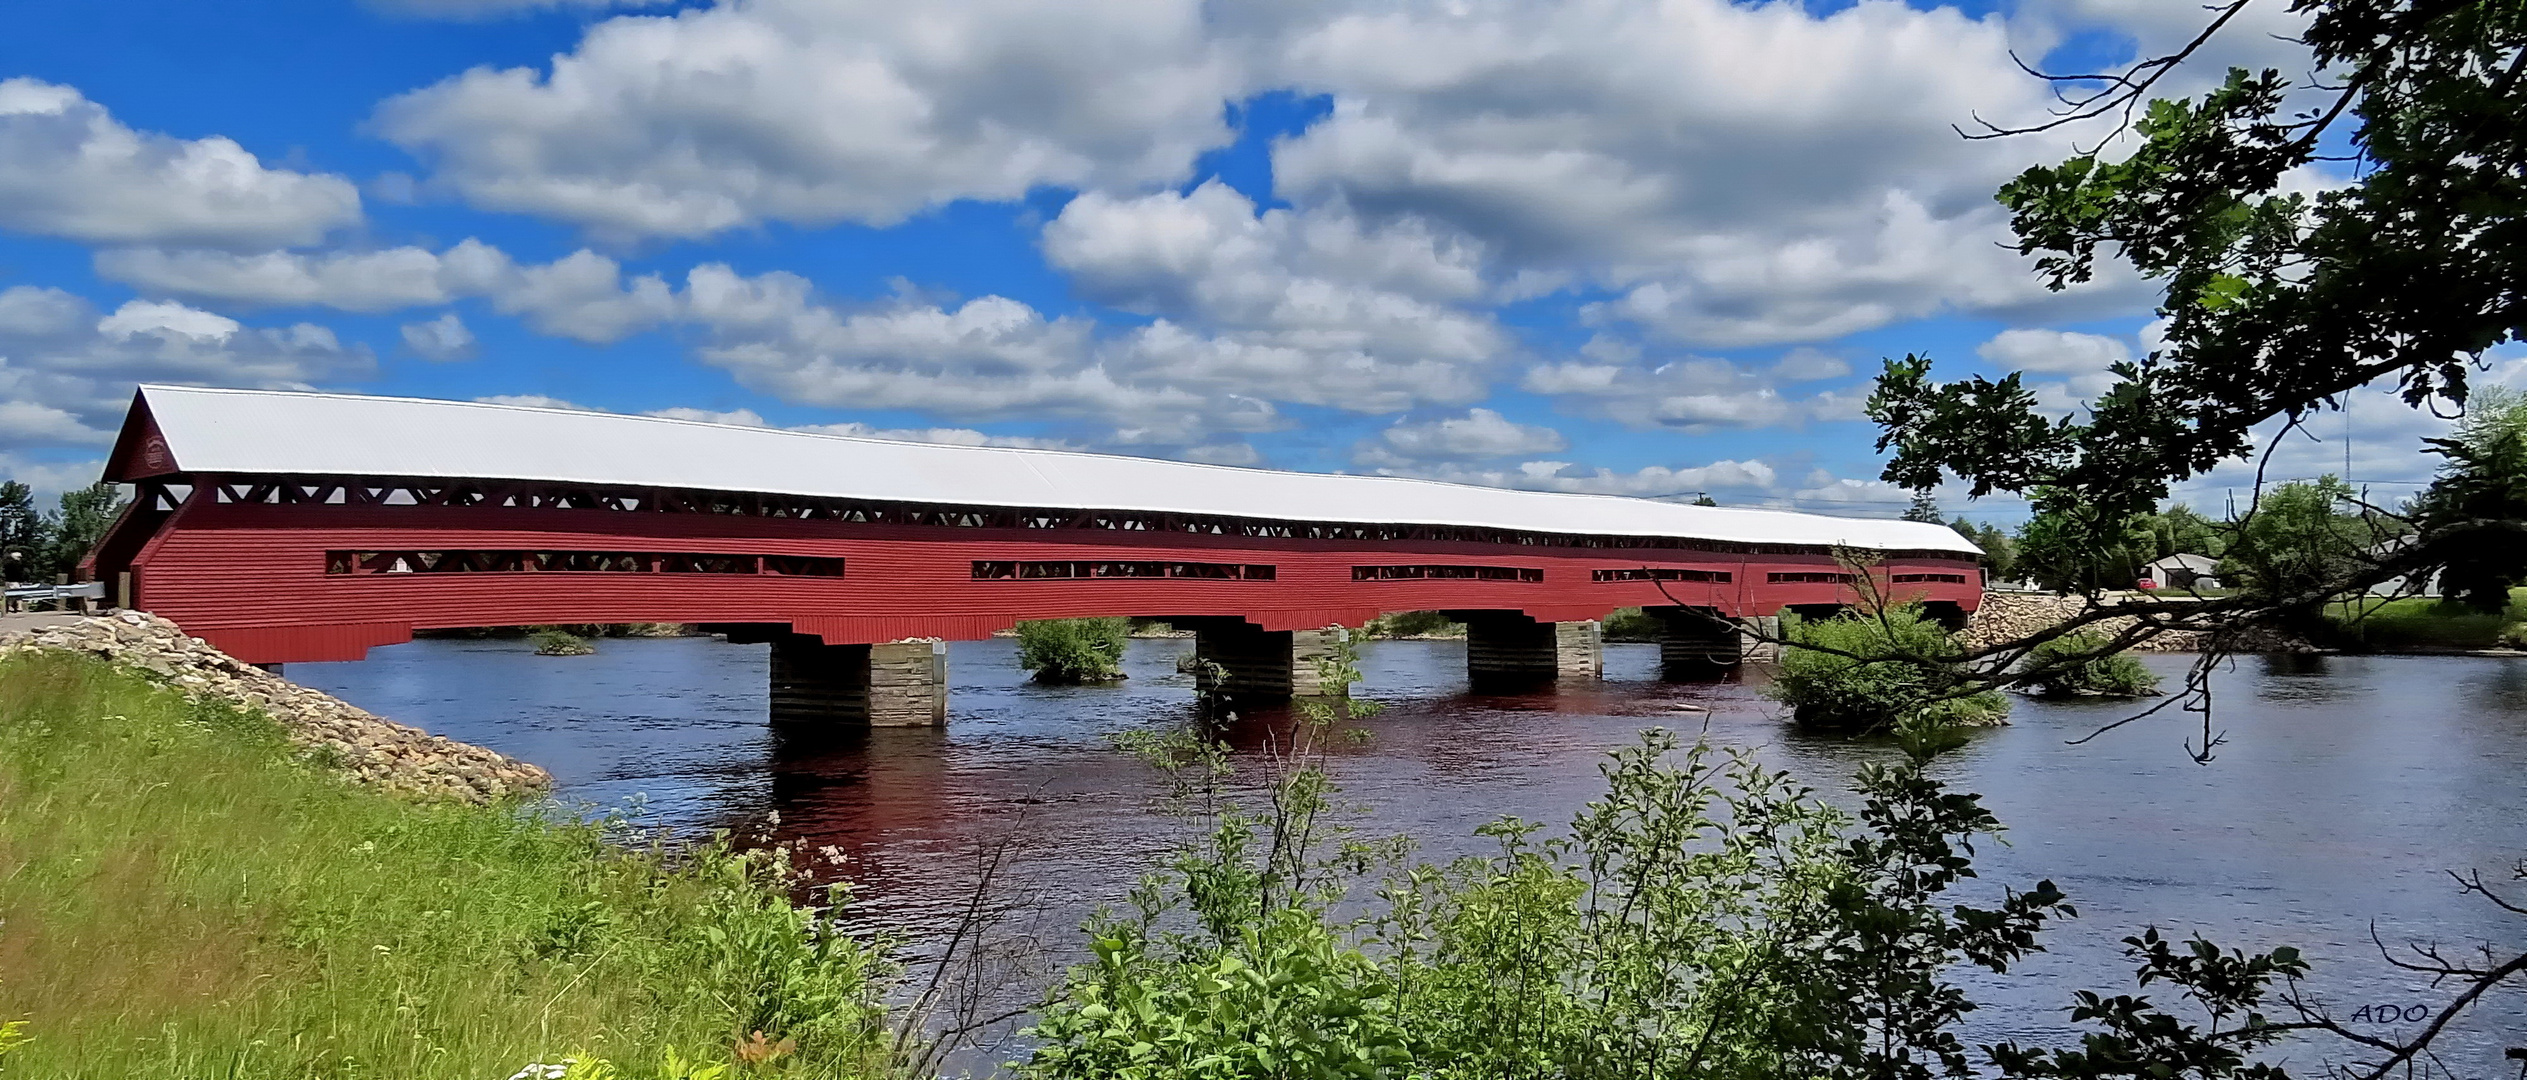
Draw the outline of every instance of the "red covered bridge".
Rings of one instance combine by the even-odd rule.
[[[715,624],[736,636],[774,642],[775,717],[838,713],[877,722],[918,722],[939,716],[937,640],[979,639],[1024,619],[1115,615],[1158,616],[1197,630],[1198,647],[1253,692],[1308,693],[1312,635],[1398,610],[1447,610],[1468,618],[1477,672],[1589,674],[1595,663],[1594,621],[1623,605],[1761,619],[1788,608],[1847,604],[1868,589],[1968,612],[1981,596],[1973,546],[1944,526],[1485,488],[1394,478],[1280,472],[1067,452],[897,442],[576,411],[378,397],[145,386],[138,393],[108,464],[107,479],[137,485],[136,500],[92,556],[91,571],[123,605],[150,610],[252,663],[353,659],[424,629],[557,623],[664,622]],[[1677,620],[1681,653],[1735,650],[1731,641]]]

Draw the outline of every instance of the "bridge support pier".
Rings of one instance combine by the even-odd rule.
[[[1300,697],[1339,697],[1348,695],[1348,685],[1330,686],[1321,679],[1317,664],[1349,635],[1345,629],[1266,631],[1241,619],[1172,619],[1171,624],[1194,629],[1196,660],[1222,669],[1217,682],[1207,687],[1239,700],[1278,700]]]
[[[777,632],[754,639],[770,641],[770,720],[776,727],[859,726],[890,727],[944,725],[947,711],[946,651],[944,642],[917,640],[879,644],[828,645],[815,635]],[[747,640],[732,632],[731,640]]]
[[[1479,687],[1538,683],[1564,679],[1592,679],[1603,677],[1602,626],[1596,621],[1543,623],[1518,612],[1463,612],[1467,633],[1468,679]]]
[[[1778,643],[1782,631],[1778,615],[1742,618],[1735,620],[1741,628],[1741,655],[1744,660],[1763,662],[1776,662],[1780,660],[1783,646]]]
[[[1661,672],[1664,679],[1690,681],[1714,678],[1738,666],[1743,660],[1752,658],[1748,653],[1749,641],[1731,623],[1709,608],[1649,607],[1644,612],[1658,619],[1663,627],[1660,638]]]

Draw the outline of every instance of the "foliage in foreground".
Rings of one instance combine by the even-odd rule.
[[[2237,69],[2192,100],[2146,100],[2187,56],[2144,58],[2050,126],[2087,147],[2057,165],[2032,167],[2000,191],[2022,254],[2038,255],[2037,273],[2054,290],[2091,280],[2101,259],[2119,259],[2162,287],[2159,312],[2168,319],[2150,358],[2112,368],[2113,383],[2076,419],[2053,419],[2018,376],[1935,384],[1920,357],[1890,364],[1867,409],[1896,453],[1884,477],[1910,489],[1931,489],[1946,475],[1965,480],[1976,498],[1999,490],[2035,494],[2038,512],[2089,505],[2109,524],[2158,503],[2172,484],[2249,454],[2268,420],[2298,420],[2365,383],[2394,381],[2410,405],[2462,406],[2487,353],[2527,331],[2527,236],[2517,226],[2527,187],[2527,85],[2516,56],[2527,46],[2527,12],[2514,3],[2414,3],[2395,0],[2292,0],[2307,55],[2259,72]],[[2348,151],[2362,166],[2342,183],[2312,192],[2298,182],[2303,167]],[[2212,4],[2215,31],[2241,4]]]
[[[1324,749],[1342,712],[1315,709],[1257,783],[1232,776],[1228,749],[1204,731],[1147,732],[1124,741],[1172,778],[1170,804],[1196,827],[1173,857],[1132,891],[1127,912],[1102,912],[1087,924],[1093,962],[1072,970],[1027,1033],[1039,1046],[1013,1069],[1031,1080],[1653,1080],[2290,1080],[2287,1071],[2256,1056],[2294,1032],[2323,1033],[2377,1057],[2330,1067],[2332,1076],[2384,1080],[2419,1051],[2336,1021],[2302,992],[2308,965],[2292,948],[2249,954],[2147,931],[2124,940],[2142,994],[2076,993],[2069,1017],[2087,1030],[2073,1048],[2003,1042],[1969,1054],[1958,1029],[1977,1004],[1946,978],[1968,964],[2001,973],[2034,950],[2047,923],[2076,913],[2049,881],[1959,904],[1956,894],[1974,878],[1975,844],[1999,829],[1976,795],[1951,790],[1927,771],[1956,734],[1918,712],[1897,723],[1901,760],[1864,766],[1854,783],[1858,809],[1846,810],[1751,760],[1652,729],[1602,767],[1608,789],[1559,832],[1507,817],[1478,829],[1497,849],[1440,866],[1413,862],[1407,840],[1363,842],[1341,826]],[[2524,955],[2451,997],[2432,1022],[2435,1031],[2470,1010],[2481,988],[2527,965]],[[2460,974],[2463,966],[2423,947],[2406,970]],[[2519,912],[2476,878],[2463,886]]]
[[[1274,784],[1271,810],[1255,814],[1219,797],[1225,757],[1190,740],[1171,746],[1206,815],[1202,837],[1134,892],[1130,911],[1091,924],[1094,963],[1074,971],[1032,1031],[1044,1044],[1022,1068],[1033,1077],[1931,1076],[1964,1068],[1967,1056],[1950,1029],[1972,1005],[1942,975],[1958,961],[2000,970],[2032,948],[2037,929],[2070,909],[2048,882],[1983,908],[1944,903],[1968,870],[1971,842],[1996,824],[1973,796],[1948,792],[1909,766],[1865,769],[1856,816],[1834,809],[1783,775],[1654,730],[1604,767],[1609,790],[1554,837],[1513,818],[1483,827],[1497,852],[1440,866],[1404,865],[1397,850],[1340,841],[1320,820],[1330,807],[1321,774],[1302,766]]]
[[[1856,611],[1826,620],[1799,620],[1785,614],[1782,629],[1787,641],[1776,677],[1765,693],[1792,708],[1797,723],[1822,730],[1869,732],[1891,731],[1900,717],[1921,716],[1922,722],[1945,726],[1975,726],[2001,722],[2008,710],[2008,700],[1996,691],[1958,694],[1969,676],[1958,647],[1945,627],[1924,615],[1920,605],[1907,603],[1872,612]]]
[[[2033,676],[2029,685],[2040,695],[2056,697],[2081,696],[2136,697],[2157,694],[2159,677],[2126,653],[2107,653],[2108,635],[2095,631],[2082,631],[2051,639],[2030,650],[2023,665]]]
[[[2121,263],[2158,284],[2161,321],[2147,356],[2111,366],[2109,382],[2075,416],[2059,416],[2021,373],[1938,382],[1923,355],[1888,362],[1865,409],[1892,455],[1883,479],[1927,491],[1954,477],[1974,499],[2000,492],[2026,495],[2065,553],[2104,551],[2118,544],[2128,521],[2166,500],[2174,484],[2237,463],[2256,468],[2259,482],[2232,532],[2251,550],[2226,552],[2247,589],[2209,605],[2156,600],[2115,615],[2213,631],[2264,620],[2314,630],[2318,606],[2385,582],[2440,571],[2450,596],[2489,613],[2527,576],[2527,415],[2481,390],[2498,350],[2527,336],[2527,124],[2527,7],[2512,0],[2288,0],[2292,44],[2308,51],[2263,70],[2198,71],[2218,36],[2248,35],[2247,0],[2206,4],[2203,30],[2172,53],[2134,57],[2122,70],[2061,78],[2065,108],[2023,129],[1987,128],[1980,137],[2050,133],[2082,147],[2057,164],[2032,167],[1998,191],[2018,244],[2052,290],[2092,281],[2101,263]],[[2358,395],[2391,386],[2412,407],[2487,418],[2431,445],[2447,467],[2405,519],[2367,507],[2343,516],[2330,483],[2265,493],[2262,467],[2322,409],[2347,410]],[[2327,159],[2359,163],[2340,183],[2312,191],[2299,178]],[[2188,98],[2155,97],[2186,80],[2208,88]],[[2197,700],[2206,728],[2197,756],[2210,757],[2209,704]]]
[[[0,660],[0,990],[0,1023],[24,1024],[0,1071],[12,1078],[379,1077],[462,1080],[507,1077],[529,1062],[614,1060],[613,1076],[688,1079],[756,1054],[735,1076],[859,1077],[883,1074],[891,1036],[873,993],[889,973],[874,949],[843,935],[834,915],[789,902],[790,869],[779,853],[625,847],[604,823],[552,822],[525,807],[423,805],[352,787],[291,758],[281,734],[261,716],[193,703],[93,660],[36,652]]]
[[[1041,1045],[1016,1069],[1033,1080],[1295,1080],[1451,1078],[1923,1080],[1974,1075],[1977,1065],[1956,1031],[1975,1004],[1945,977],[1967,963],[2000,973],[2033,950],[2046,922],[2075,913],[2049,881],[1975,905],[1951,895],[1973,877],[1974,843],[1998,829],[1975,795],[1952,791],[1924,771],[1948,735],[1912,717],[1899,727],[1905,758],[1861,770],[1856,812],[1838,809],[1783,774],[1654,729],[1602,767],[1608,790],[1557,833],[1511,818],[1478,829],[1497,849],[1440,866],[1413,863],[1403,842],[1364,843],[1327,821],[1338,808],[1322,766],[1323,727],[1304,729],[1261,786],[1260,806],[1239,801],[1224,747],[1193,731],[1146,736],[1134,745],[1173,777],[1176,806],[1200,826],[1186,846],[1132,892],[1129,911],[1102,913],[1088,925],[1094,962],[1072,970],[1029,1032]],[[2276,983],[2291,983],[2306,967],[2290,949],[2249,957],[2195,941],[2178,950],[2153,931],[2127,941],[2141,982],[2172,986],[2186,1006],[2171,1012],[2142,997],[2081,994],[2073,1018],[2096,1028],[2077,1051],[2006,1044],[1985,1048],[1980,1065],[2004,1077],[2043,1080],[2287,1078],[2250,1057],[2286,1031],[2257,1012]]]
[[[1129,621],[1122,617],[1027,621],[1018,623],[1019,664],[1040,682],[1052,684],[1074,684],[1108,682],[1124,678],[1121,663],[1128,640]]]

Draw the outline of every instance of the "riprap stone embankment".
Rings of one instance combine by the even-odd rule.
[[[97,656],[144,672],[184,694],[261,711],[272,717],[301,750],[361,783],[415,796],[477,803],[548,790],[552,779],[544,769],[479,746],[458,742],[386,720],[343,701],[232,658],[166,620],[140,612],[119,612],[13,631],[0,629],[0,655],[23,649],[59,649]]]
[[[1956,639],[1969,649],[1979,649],[2039,632],[2059,624],[2087,610],[2088,602],[2082,597],[2045,594],[1988,591]],[[2228,651],[2242,653],[2315,651],[2308,643],[2268,628],[2249,626],[2229,630],[2222,646]],[[2171,652],[2199,652],[2205,649],[2209,635],[2198,631],[2165,631],[2134,646],[2136,651]],[[2135,622],[2130,617],[2107,618],[2091,625],[2094,630],[2108,635],[2121,633]]]

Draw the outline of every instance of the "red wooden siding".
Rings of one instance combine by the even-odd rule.
[[[1120,531],[918,527],[746,516],[487,507],[224,504],[196,497],[168,516],[131,561],[139,604],[252,663],[352,659],[371,646],[407,640],[413,630],[469,626],[614,622],[784,623],[840,644],[912,637],[981,638],[1020,619],[1090,616],[1241,616],[1275,631],[1358,623],[1384,612],[1427,609],[1514,610],[1548,622],[1600,618],[1616,607],[1682,603],[1735,615],[1772,614],[1790,605],[1850,603],[1856,587],[1820,581],[1771,583],[1772,573],[1814,576],[1842,571],[1828,554],[1728,554],[1675,549],[1582,548],[1428,540],[1321,540]],[[327,551],[445,551],[709,552],[842,558],[848,569],[842,577],[608,572],[326,573]],[[1187,577],[977,580],[977,560],[1170,561],[1273,565],[1271,580]],[[1896,575],[1953,575],[1963,579],[1887,585],[1892,595],[1978,606],[1979,576],[1971,558],[1910,555],[1888,560],[1871,571],[1884,583]],[[1542,570],[1541,581],[1438,577],[1355,580],[1355,567],[1398,565],[1514,567]],[[1730,581],[1592,580],[1592,571],[1649,567],[1726,572]]]

